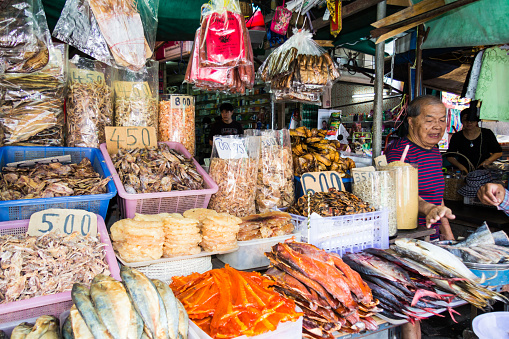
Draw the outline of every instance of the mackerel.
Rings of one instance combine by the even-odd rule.
[[[63,325],[62,328],[62,335],[63,339],[74,339],[74,336],[72,328],[71,319],[70,314],[65,320]]]
[[[78,283],[73,284],[71,293],[72,299],[83,320],[91,332],[95,339],[114,339],[105,326],[101,321],[97,313],[91,300],[90,293],[89,289],[85,285]]]
[[[189,318],[187,312],[184,307],[180,300],[176,299],[177,300],[177,304],[179,311],[179,323],[178,328],[179,338],[186,339],[188,339],[189,322]]]
[[[169,286],[161,281],[156,279],[152,279],[152,281],[156,287],[163,301],[165,308],[168,322],[168,326],[169,334],[170,339],[178,339],[179,317],[179,311],[177,301],[172,291]]]

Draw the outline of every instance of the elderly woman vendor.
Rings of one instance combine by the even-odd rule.
[[[408,135],[404,138],[395,141],[388,149],[386,155],[388,162],[399,161],[408,144],[409,148],[405,162],[418,164],[419,219],[419,225],[436,228],[436,232],[430,239],[440,238],[447,240],[454,240],[448,220],[455,218],[450,209],[443,205],[444,181],[442,170],[442,157],[436,146],[444,134],[446,127],[446,108],[438,97],[431,96],[421,96],[411,101],[407,109],[408,129]]]

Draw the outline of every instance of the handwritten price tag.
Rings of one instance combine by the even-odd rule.
[[[148,83],[149,82],[137,82],[119,81],[115,81],[113,85],[114,85],[115,92],[116,96],[129,98],[131,97],[135,98],[139,98],[152,97],[152,92]]]
[[[367,180],[369,173],[370,172],[374,172],[375,170],[376,169],[372,166],[368,166],[368,167],[359,168],[355,168],[351,169],[351,172],[354,183],[363,181]]]
[[[72,234],[73,232],[77,232],[85,237],[88,234],[95,237],[97,233],[97,216],[93,213],[82,210],[72,209],[48,209],[43,211],[37,212],[31,215],[27,234],[30,236],[38,236],[50,232],[54,232],[58,234]]]
[[[342,192],[345,189],[341,177],[340,173],[333,171],[324,171],[322,172],[310,172],[304,173],[301,177],[301,183],[305,196],[310,191],[312,195],[317,192],[328,192],[328,189],[333,187]]]
[[[226,138],[218,137],[214,136],[214,144],[220,158],[225,159],[235,159],[246,158],[248,157],[246,148],[244,143],[242,139]]]
[[[186,107],[192,105],[194,105],[194,98],[193,96],[179,95],[172,95],[171,98],[172,106],[175,107],[182,107],[180,106]]]
[[[382,167],[387,166],[387,160],[385,155],[380,155],[382,156],[377,157],[374,159],[376,167],[378,168]]]
[[[266,137],[262,136],[261,139],[262,148],[266,148],[279,145],[278,144],[277,141],[274,137]]]
[[[107,148],[109,154],[113,154],[117,153],[118,149],[127,149],[140,148],[157,147],[157,137],[154,127],[109,127],[105,127],[105,132]]]
[[[103,73],[95,71],[91,71],[82,69],[75,68],[71,68],[70,70],[70,74],[69,75],[72,82],[87,83],[99,82],[103,82],[105,81]]]

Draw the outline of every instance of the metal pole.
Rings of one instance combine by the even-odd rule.
[[[383,108],[383,93],[384,63],[384,56],[385,42],[381,42],[376,44],[375,67],[375,72],[374,91],[375,95],[374,100],[373,133],[373,159],[381,155],[382,143]],[[383,19],[386,15],[386,1],[383,1],[377,4],[377,20]]]
[[[271,100],[271,128],[272,130],[276,129],[276,117],[275,104],[273,100]]]

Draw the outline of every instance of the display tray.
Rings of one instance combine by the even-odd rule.
[[[224,251],[215,251],[211,252],[203,251],[197,254],[184,256],[180,256],[169,258],[162,258],[155,260],[146,261],[129,263],[129,262],[124,261],[116,251],[115,254],[117,258],[124,266],[133,267],[140,267],[169,262],[180,260],[191,259],[219,254],[225,254],[234,252],[238,250],[239,246],[235,248],[230,250]]]

